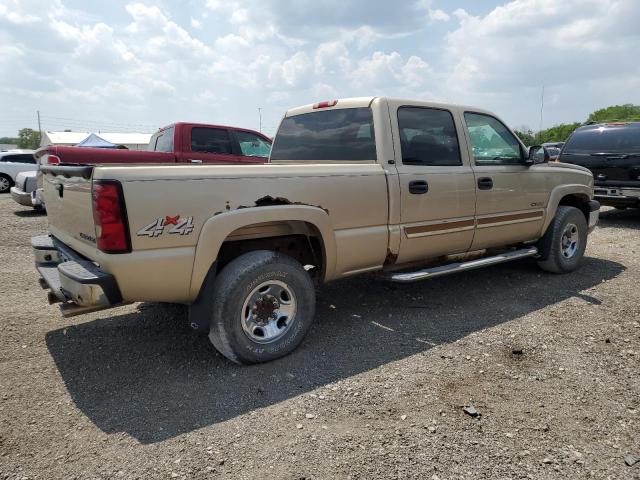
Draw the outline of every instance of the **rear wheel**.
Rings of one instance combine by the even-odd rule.
[[[4,193],[8,192],[13,185],[13,182],[11,178],[6,175],[0,175],[0,193]]]
[[[301,342],[312,324],[315,308],[315,291],[313,282],[309,275],[299,263],[290,257],[273,251],[254,251],[238,257],[226,266],[214,281],[209,338],[219,352],[236,363],[247,364],[266,362],[283,356],[294,350]]]
[[[584,214],[577,208],[569,206],[559,206],[555,216],[546,233],[538,243],[538,247],[541,259],[537,264],[544,270],[555,273],[565,273],[573,271],[578,267],[583,257],[587,242],[588,228]]]

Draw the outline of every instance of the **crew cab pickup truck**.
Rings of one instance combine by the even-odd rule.
[[[375,271],[395,282],[410,282],[528,257],[534,258],[545,271],[567,273],[580,266],[589,233],[598,222],[599,204],[593,200],[593,176],[586,168],[560,163],[549,164],[543,147],[526,148],[498,117],[481,109],[390,98],[376,97],[323,102],[288,110],[275,137],[269,164],[241,166],[219,165],[43,166],[50,234],[32,239],[38,271],[52,303],[60,302],[63,315],[74,315],[136,301],[188,303],[189,319],[193,328],[207,332],[214,346],[231,361],[247,364],[267,361],[287,354],[300,344],[314,317],[315,284]]]
[[[35,154],[42,164],[48,163],[81,164],[133,163],[185,163],[190,164],[213,163],[266,163],[270,152],[271,140],[262,134],[251,130],[234,127],[179,122],[160,129],[151,137],[147,151],[139,151],[123,149],[74,147],[50,145],[42,148]]]
[[[231,164],[238,163],[261,164],[267,162],[271,146],[271,139],[256,131],[235,127],[179,122],[160,129],[151,137],[147,151],[139,151],[122,149],[57,146],[53,145],[43,147],[36,151],[35,156],[39,164],[101,164],[124,163],[132,164],[157,163],[196,164],[218,163]],[[33,205],[38,208],[44,208],[45,203],[42,191],[42,181],[39,174],[37,180],[38,187],[32,199]]]

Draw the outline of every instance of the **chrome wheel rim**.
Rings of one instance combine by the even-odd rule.
[[[253,342],[264,344],[276,341],[287,333],[296,320],[296,299],[291,289],[286,283],[275,280],[270,280],[262,283],[252,290],[245,300],[241,312],[241,320],[243,331]]]
[[[578,229],[576,225],[571,223],[566,225],[561,238],[561,252],[563,256],[568,259],[574,257],[579,247],[579,242],[580,242]]]
[[[0,192],[4,192],[8,190],[10,186],[9,180],[3,177],[0,177]]]

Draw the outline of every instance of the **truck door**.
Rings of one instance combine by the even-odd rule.
[[[477,199],[476,204],[476,231],[472,246],[473,250],[537,239],[542,228],[548,194],[545,173],[538,168],[526,164],[524,148],[513,133],[498,119],[485,113],[466,111],[463,116],[470,149],[469,153],[476,178]]]
[[[469,164],[466,152],[460,148],[462,127],[459,119],[449,109],[424,106],[404,106],[401,102],[390,101],[389,106],[396,158],[396,164],[399,176],[401,205],[400,224],[400,247],[397,262],[402,263],[448,254],[468,251],[472,242],[475,225],[475,184],[473,172]]]
[[[232,138],[227,128],[218,128],[194,126],[190,128],[189,138],[189,142],[186,141],[184,158],[186,163],[226,163],[228,164],[241,162],[238,155],[234,154]]]

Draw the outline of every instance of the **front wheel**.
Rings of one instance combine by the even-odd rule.
[[[214,284],[209,338],[217,350],[227,358],[237,363],[250,364],[265,362],[284,356],[294,350],[301,342],[312,324],[315,308],[315,290],[313,282],[309,275],[299,263],[290,257],[273,251],[255,251],[240,256],[228,264],[216,278]]]
[[[555,273],[567,273],[575,270],[579,265],[583,257],[586,248],[588,232],[588,227],[584,214],[579,209],[569,206],[559,206],[554,218],[543,237],[538,243],[538,248],[541,259],[537,264],[544,270]]]

